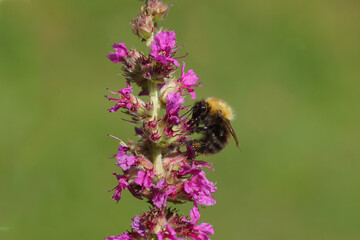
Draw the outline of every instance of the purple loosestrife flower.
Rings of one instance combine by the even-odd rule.
[[[147,172],[139,171],[138,172],[138,177],[135,178],[135,183],[139,185],[140,186],[148,188],[152,187],[155,185],[152,183],[152,179],[154,176],[150,170],[145,171]]]
[[[183,62],[183,68],[182,66],[181,76],[179,79],[173,78],[165,85],[161,88],[160,94],[163,102],[167,102],[167,97],[170,93],[174,92],[178,92],[181,96],[185,96],[189,94],[190,94],[192,99],[195,99],[196,97],[195,91],[194,87],[200,87],[202,86],[200,82],[198,82],[199,78],[196,74],[192,69],[188,70],[189,71],[185,73],[185,62]]]
[[[180,65],[177,60],[176,61],[173,57],[176,52],[176,39],[175,32],[173,31],[163,31],[154,36],[154,40],[151,44],[152,53],[151,54],[154,58],[154,60],[160,62],[164,65],[171,63],[177,66],[181,66]]]
[[[181,96],[179,92],[173,92],[169,94],[167,98],[166,111],[165,119],[170,123],[173,124],[178,124],[180,123],[180,119],[178,117],[180,109],[181,111],[181,106],[184,102],[184,100]]]
[[[190,211],[190,219],[185,218],[183,215],[180,215],[175,211],[168,208],[152,208],[147,212],[135,217],[131,225],[132,226],[132,230],[116,237],[108,237],[107,240],[116,240],[120,239],[131,240],[162,239],[173,239],[182,240],[189,239],[197,240],[210,239],[209,236],[214,234],[212,225],[207,223],[202,223],[198,224],[200,214],[196,206]]]
[[[142,226],[141,220],[139,216],[135,216],[131,225],[132,229],[133,229],[140,235],[144,237],[145,237],[145,228],[146,227]]]
[[[189,223],[187,236],[195,240],[206,240],[211,239],[207,236],[209,235],[213,235],[214,231],[212,225],[207,223],[202,223],[196,226],[195,226],[200,218],[200,213],[197,206],[195,204],[195,207],[190,211],[190,215],[191,219],[189,220],[185,218],[181,219],[185,222]]]
[[[166,228],[165,231],[159,232],[158,232],[157,236],[159,240],[167,239],[170,240],[174,240],[178,239],[177,236],[176,232],[168,225],[168,223],[165,224]]]
[[[115,237],[115,236],[107,237],[104,239],[109,240],[130,240],[135,239],[131,237],[128,233],[124,233],[124,234],[119,235]]]
[[[124,62],[125,61],[125,57],[128,55],[128,51],[126,45],[122,42],[118,43],[120,44],[115,44],[112,46],[115,50],[115,52],[110,54],[106,56],[114,63]]]
[[[128,183],[125,179],[124,176],[118,175],[115,173],[112,174],[115,175],[118,180],[118,186],[117,186],[112,190],[116,190],[112,198],[118,202],[121,198],[121,194],[122,190],[126,189],[128,187]]]
[[[124,147],[120,145],[119,147],[119,151],[116,157],[118,161],[116,164],[120,167],[121,167],[123,171],[125,171],[131,167],[137,160],[137,159],[135,156],[131,155],[127,156],[127,154],[128,148]]]
[[[178,174],[184,176],[189,174],[193,175],[193,176],[190,181],[185,182],[184,185],[184,191],[192,197],[196,203],[207,205],[214,205],[216,202],[211,194],[215,192],[217,189],[214,184],[207,179],[204,171],[202,171],[201,167],[198,166],[194,164],[192,167],[185,165],[182,170]]]
[[[111,112],[115,112],[119,110],[117,109],[124,108],[131,109],[131,110],[136,112],[137,109],[133,106],[134,102],[132,98],[131,100],[131,96],[130,93],[133,93],[132,88],[128,82],[127,84],[127,88],[121,89],[117,92],[121,94],[120,95],[116,93],[112,92],[108,90],[109,92],[113,94],[118,95],[122,98],[119,99],[111,98],[107,96],[104,96],[110,100],[110,101],[114,101],[119,102],[112,108],[108,110]]]
[[[176,189],[176,187],[172,187],[167,189],[166,190],[167,184],[165,179],[161,179],[156,185],[155,187],[154,196],[152,200],[153,204],[157,207],[159,208],[168,206],[167,205],[167,199],[169,195],[175,193]]]
[[[125,109],[125,112],[133,117],[133,122],[136,122],[144,117],[146,117],[151,108],[151,106],[139,98],[133,95],[133,91],[131,86],[129,82],[127,82],[127,87],[122,89],[118,90],[118,93],[113,92],[109,90],[107,91],[113,94],[118,96],[120,98],[112,98],[106,95],[105,96],[108,100],[112,101],[117,102],[114,107],[113,107],[107,110],[110,112],[117,112],[120,108]]]
[[[200,83],[196,82],[200,79],[199,78],[193,70],[191,68],[186,74],[185,71],[185,62],[183,62],[182,72],[181,73],[181,77],[179,80],[175,81],[175,84],[178,86],[176,90],[182,93],[182,95],[186,95],[183,93],[185,89],[192,97],[190,98],[194,99],[196,98],[196,96],[195,91],[193,87],[201,86],[200,85]]]

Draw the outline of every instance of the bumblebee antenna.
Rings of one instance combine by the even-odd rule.
[[[193,107],[191,108],[182,115],[179,117],[182,117],[186,115],[187,115],[193,111]]]

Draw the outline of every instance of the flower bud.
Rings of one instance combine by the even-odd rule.
[[[148,83],[147,85],[147,80],[151,79],[152,75],[152,67],[150,59],[143,54],[142,52],[138,51],[135,49],[131,49],[128,55],[125,59],[125,61],[123,67],[124,75],[127,80],[127,81],[136,83],[137,85],[141,87],[143,92],[147,91]]]
[[[141,10],[145,11],[153,16],[153,20],[154,22],[165,19],[169,10],[171,6],[168,5],[162,2],[155,0],[149,0],[147,6],[143,6]]]
[[[130,23],[132,25],[133,29],[132,29],[134,34],[141,38],[142,38],[143,41],[147,41],[151,37],[155,30],[155,28],[153,22],[153,17],[150,15],[145,15],[139,14],[136,19],[132,20]]]

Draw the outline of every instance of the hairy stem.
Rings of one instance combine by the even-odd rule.
[[[146,45],[150,51],[151,49],[151,43],[154,39],[154,35],[153,33],[149,39],[147,39],[146,44]]]
[[[153,156],[154,167],[156,176],[159,176],[163,174],[164,172],[162,156],[161,152],[161,148],[155,144],[153,144],[153,152],[152,150],[153,155],[152,158]]]
[[[153,109],[150,118],[151,121],[157,121],[161,106],[160,107],[159,94],[159,90],[156,83],[149,81],[149,85],[150,101],[152,105]],[[150,160],[154,163],[154,166],[157,177],[158,176],[164,173],[162,158],[161,149],[156,143],[152,143],[152,155]],[[158,127],[156,127],[155,131],[157,131]]]
[[[150,121],[154,121],[158,120],[158,117],[160,109],[159,92],[157,85],[158,84],[151,81],[149,81],[149,89],[150,101],[152,105],[153,108],[152,111],[150,118]]]

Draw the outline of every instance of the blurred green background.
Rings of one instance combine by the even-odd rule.
[[[285,240],[360,240],[360,110],[360,2],[356,0],[333,1],[317,0],[200,1],[178,0],[162,24],[176,31],[178,41],[184,45],[181,54],[190,53],[186,60],[188,68],[193,68],[206,86],[197,91],[199,97],[216,96],[227,100],[238,114],[233,126],[238,135],[242,151],[237,150],[233,141],[223,152],[205,160],[215,162],[216,173],[207,173],[210,179],[217,182],[216,205],[201,210],[202,217],[199,221],[213,223],[216,234],[210,239]],[[148,203],[134,199],[127,191],[118,205],[110,198],[112,194],[107,191],[117,184],[111,172],[119,169],[106,157],[116,152],[117,142],[105,135],[111,133],[123,139],[134,138],[133,128],[121,121],[122,114],[110,114],[105,110],[113,106],[103,96],[107,87],[115,90],[125,87],[125,81],[116,75],[120,72],[120,65],[113,64],[104,56],[112,50],[111,45],[122,41],[128,45],[143,48],[141,42],[131,32],[129,20],[135,17],[142,3],[134,0],[77,0],[0,0],[0,158],[0,239],[102,239],[106,236],[121,234],[130,227],[131,218],[148,208]],[[187,204],[179,208],[187,214],[192,204]]]

